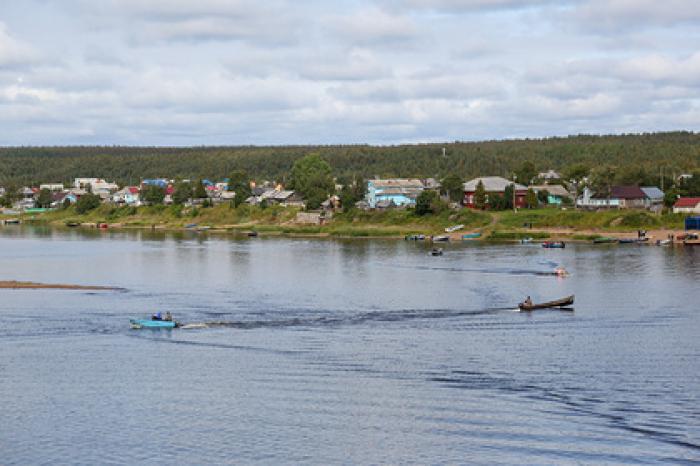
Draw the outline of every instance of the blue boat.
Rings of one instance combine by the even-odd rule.
[[[174,321],[155,320],[147,319],[130,319],[130,324],[132,329],[150,328],[153,329],[171,329],[177,327],[178,323]]]
[[[463,234],[462,237],[463,240],[474,239],[480,238],[481,237],[481,233],[480,233],[476,232],[478,233],[473,233]]]

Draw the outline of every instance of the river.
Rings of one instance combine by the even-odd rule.
[[[0,290],[0,464],[6,464],[518,464],[691,464],[700,458],[700,248],[571,244],[562,250],[547,250],[536,245],[448,244],[442,257],[430,257],[428,245],[409,241],[244,238],[196,232],[84,231],[0,226],[0,280],[116,286],[118,291]],[[207,329],[130,330],[129,318],[145,316],[156,310],[169,311],[182,323],[208,323]],[[569,295],[576,294],[575,311],[515,312],[516,304],[529,294],[536,303]],[[559,265],[571,272],[565,279],[546,275]]]

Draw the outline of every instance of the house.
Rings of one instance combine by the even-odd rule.
[[[524,185],[518,184],[501,177],[494,176],[476,178],[463,184],[464,194],[464,199],[463,204],[468,207],[472,208],[476,208],[475,194],[479,181],[483,184],[486,195],[486,205],[488,206],[489,200],[489,196],[497,195],[504,196],[506,187],[514,184],[515,188],[515,206],[521,208],[526,206],[526,197],[528,188]]]
[[[40,184],[39,189],[42,190],[46,189],[53,192],[59,191],[63,191],[65,186],[61,183],[50,183],[48,184]]]
[[[555,184],[551,185],[536,185],[530,186],[528,187],[537,193],[543,191],[547,191],[547,204],[560,206],[565,199],[571,199],[572,197],[571,193],[562,186],[560,185]]]
[[[673,207],[673,213],[700,213],[700,197],[679,197]]]
[[[305,204],[300,194],[294,191],[269,188],[257,188],[253,188],[253,195],[246,199],[246,202],[252,205],[259,205],[264,201],[267,205],[276,204],[286,206],[305,207]]]
[[[646,207],[651,210],[659,210],[663,208],[663,203],[665,195],[658,187],[641,187],[641,189],[645,195],[646,199],[645,201]]]
[[[141,186],[157,186],[165,189],[168,185],[169,181],[165,179],[143,179],[141,183]]]
[[[116,192],[112,196],[112,202],[119,204],[123,204],[131,206],[140,206],[140,191],[138,187],[134,186],[128,186]]]
[[[50,205],[51,208],[59,208],[63,206],[66,201],[72,204],[76,204],[78,197],[74,194],[66,191],[64,192],[56,192],[52,194],[52,201]]]
[[[377,204],[383,201],[392,201],[394,205],[401,207],[406,206],[415,206],[417,198],[425,188],[423,181],[416,179],[375,179],[368,181],[366,198],[370,208],[377,208]]]
[[[551,169],[546,172],[542,172],[538,173],[537,178],[543,180],[547,183],[550,181],[555,180],[559,180],[562,178],[560,174],[553,170]]]
[[[610,198],[603,196],[597,196],[589,187],[585,187],[582,194],[576,201],[576,206],[585,209],[619,208],[620,208],[620,200],[611,196]]]

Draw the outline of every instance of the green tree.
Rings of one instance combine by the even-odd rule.
[[[237,207],[253,194],[250,187],[250,180],[247,174],[244,170],[235,170],[229,175],[228,190],[235,192],[235,196],[233,200],[233,206]]]
[[[477,185],[474,196],[474,203],[477,209],[483,210],[486,206],[486,193],[485,188],[483,183],[480,179]]]
[[[464,199],[463,180],[458,175],[454,174],[450,174],[443,178],[441,182],[441,191],[448,196],[451,201],[456,202],[460,202]]]
[[[195,187],[193,197],[196,199],[204,199],[208,198],[207,194],[206,189],[202,181],[203,180],[199,180],[195,183]]]
[[[528,185],[537,175],[537,171],[533,162],[528,160],[522,162],[516,170],[517,179],[523,184]]]
[[[52,198],[52,192],[48,189],[45,188],[40,190],[39,195],[37,199],[37,203],[38,207],[44,208],[48,208],[51,204],[53,199]]]
[[[146,185],[141,191],[141,198],[149,204],[154,205],[163,204],[164,199],[165,195],[165,188],[155,185]]]
[[[503,209],[511,209],[514,207],[513,202],[514,193],[515,189],[514,184],[510,184],[505,187],[504,192],[503,198],[504,204]]]
[[[681,181],[680,188],[681,194],[685,196],[700,196],[700,171],[696,171],[692,173],[692,178],[686,178]]]
[[[174,190],[172,195],[173,203],[177,205],[181,205],[189,201],[192,196],[192,188],[191,184],[183,181],[175,182]]]
[[[100,197],[91,193],[87,193],[80,196],[81,197],[77,200],[75,208],[77,213],[82,215],[96,208],[100,205],[101,201]]]
[[[549,191],[547,190],[542,190],[542,189],[537,192],[537,200],[542,204],[548,204]],[[529,190],[528,193],[529,195]]]
[[[616,168],[610,165],[602,165],[597,167],[591,171],[591,183],[597,195],[610,198],[613,184],[616,177]]]
[[[432,213],[434,212],[434,208],[439,200],[439,196],[435,191],[429,190],[423,190],[416,199],[415,214],[421,216]]]
[[[307,208],[312,209],[317,208],[334,191],[335,185],[332,178],[330,165],[317,154],[309,154],[294,162],[291,173],[291,180],[290,187],[300,193],[304,198],[307,204]]]
[[[677,199],[680,195],[680,191],[676,188],[672,188],[672,189],[667,190],[664,195],[664,201],[663,199],[664,206],[668,208],[672,208],[675,203]]]
[[[538,196],[532,188],[529,188],[527,192],[526,199],[526,203],[528,208],[532,209],[537,207],[539,202],[538,201]]]
[[[356,178],[349,184],[344,184],[339,194],[341,205],[345,211],[354,207],[354,205],[365,197],[365,181],[360,178]]]

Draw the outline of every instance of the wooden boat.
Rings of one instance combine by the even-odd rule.
[[[481,237],[481,233],[477,232],[478,233],[473,233],[463,234],[462,237],[463,240],[472,239],[476,239]]]
[[[256,237],[258,236],[258,232],[256,231],[251,231],[247,233],[247,236],[250,237]]]
[[[541,244],[543,248],[565,248],[565,243],[562,241],[545,241]]]
[[[132,329],[140,329],[144,328],[157,329],[171,329],[177,327],[178,323],[174,321],[157,320],[145,319],[130,319],[130,324]]]
[[[530,311],[538,309],[559,308],[565,307],[573,305],[574,301],[574,295],[572,295],[558,300],[543,303],[527,305],[526,306],[524,302],[519,304],[519,309],[522,311]]]
[[[618,239],[610,237],[598,237],[593,240],[593,244],[604,244],[617,243]]]
[[[443,249],[441,248],[433,248],[431,251],[431,255],[434,256],[439,256],[443,255]]]

